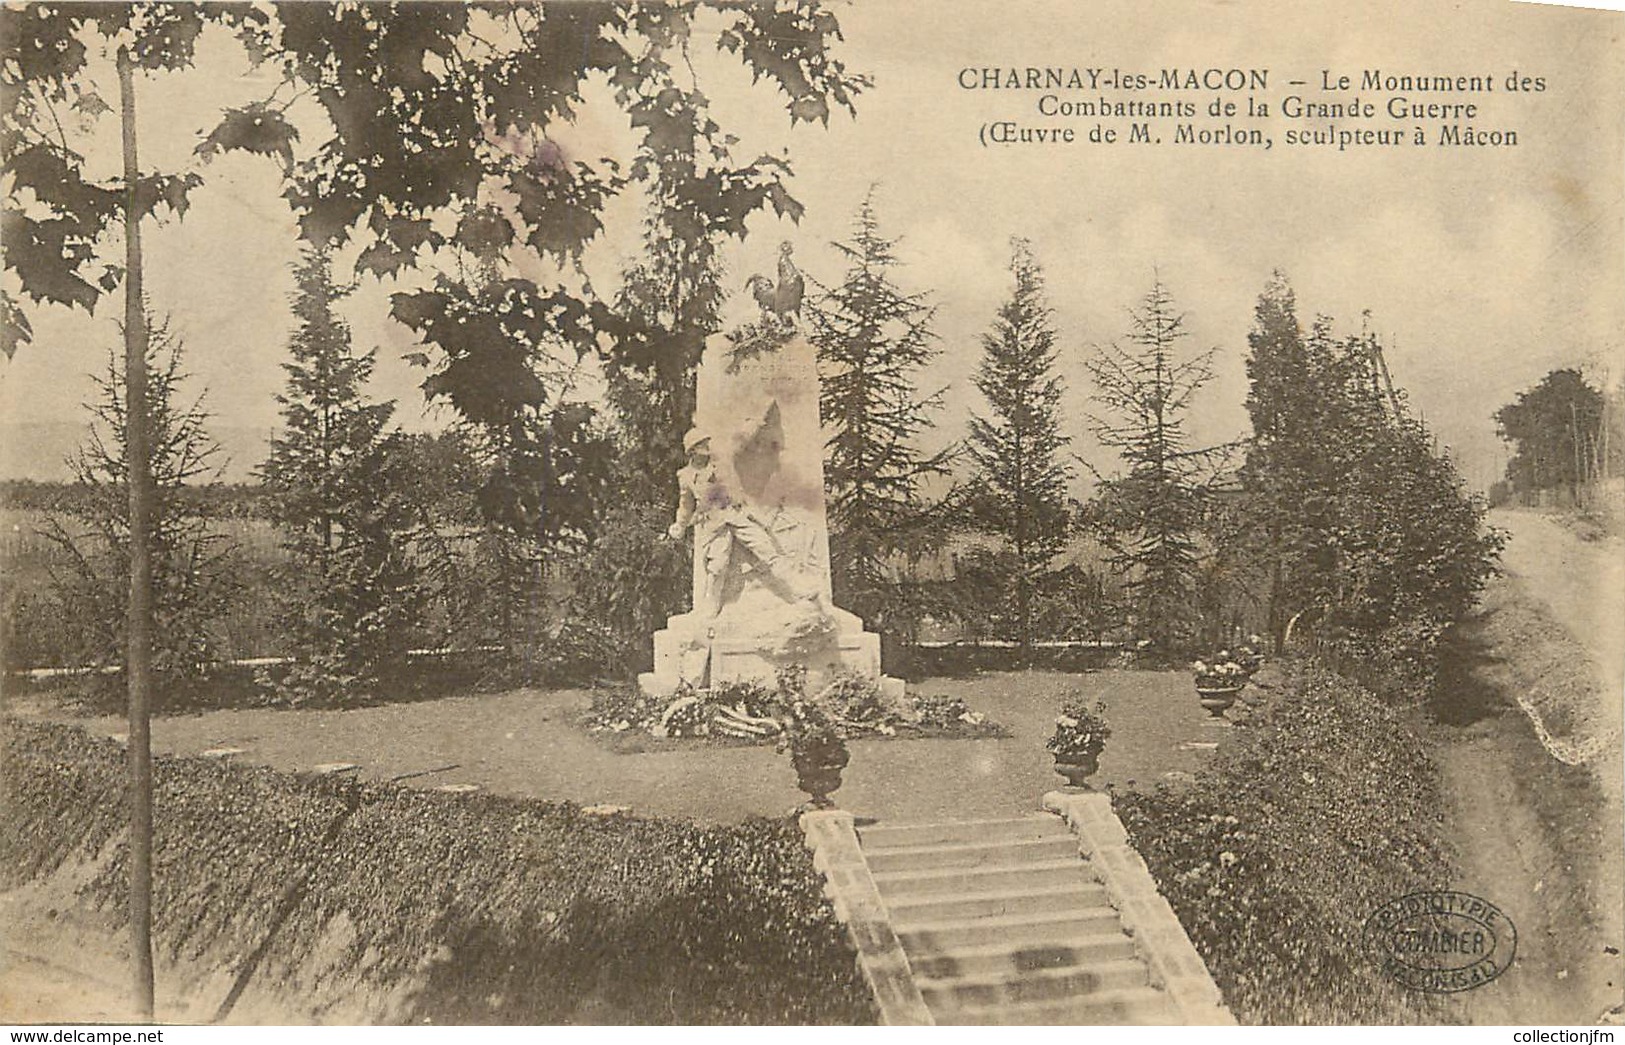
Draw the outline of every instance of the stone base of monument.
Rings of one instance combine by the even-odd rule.
[[[874,678],[887,696],[900,701],[904,693],[904,681],[881,674],[879,634],[864,631],[860,618],[844,610],[834,609],[827,626],[808,633],[787,625],[781,632],[742,636],[732,627],[726,632],[692,612],[669,618],[667,628],[653,634],[654,670],[639,675],[639,685],[644,693],[663,696],[672,693],[685,681],[698,689],[733,681],[749,681],[772,687],[781,668],[799,664],[807,669],[807,692],[816,692],[840,674],[855,674]]]

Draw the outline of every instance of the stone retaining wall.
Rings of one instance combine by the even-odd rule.
[[[1096,870],[1126,930],[1132,934],[1141,957],[1149,967],[1155,984],[1165,989],[1189,1025],[1235,1025],[1235,1021],[1205,965],[1165,898],[1160,894],[1145,862],[1129,845],[1125,829],[1111,807],[1109,796],[1098,792],[1071,789],[1045,794],[1044,808],[1063,817],[1078,839],[1080,852]]]
[[[930,1025],[934,1023],[913,977],[911,969],[868,868],[856,834],[853,814],[839,810],[819,810],[804,814],[800,821],[815,867],[826,877],[826,892],[857,949],[860,967],[880,1010],[880,1024],[895,1026]]]

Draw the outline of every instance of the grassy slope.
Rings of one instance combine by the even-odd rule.
[[[1449,887],[1452,862],[1443,838],[1438,776],[1414,717],[1385,706],[1368,692],[1322,669],[1290,664],[1263,677],[1274,680],[1261,706],[1237,727],[1192,787],[1118,795],[1117,808],[1138,848],[1240,1020],[1259,1024],[1435,1022],[1442,1012],[1429,997],[1405,993],[1382,978],[1363,950],[1362,923],[1380,905],[1418,889]]]
[[[257,995],[281,993],[300,1019],[458,1023],[872,1023],[874,1012],[843,929],[834,918],[793,822],[760,820],[714,829],[677,821],[588,816],[571,805],[417,792],[185,759],[161,759],[157,776],[156,934],[164,962],[236,972],[246,968]],[[0,831],[8,888],[58,875],[84,879],[75,902],[103,912],[108,928],[118,928],[127,850],[119,843],[121,751],[71,729],[6,724],[3,776],[7,810]]]

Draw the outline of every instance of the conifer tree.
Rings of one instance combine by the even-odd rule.
[[[201,395],[186,403],[181,394],[186,381],[183,347],[164,321],[147,316],[150,334],[147,357],[146,413],[151,437],[150,471],[154,493],[150,527],[154,629],[153,667],[171,703],[181,701],[221,658],[216,626],[233,592],[230,542],[187,502],[187,487],[219,478],[218,446],[207,433],[208,415]],[[65,604],[74,609],[72,642],[82,663],[115,665],[125,661],[129,590],[130,524],[127,471],[130,446],[122,352],[114,351],[98,384],[98,398],[88,406],[94,418],[86,443],[70,461],[75,480],[86,491],[86,508],[71,519],[51,515],[44,530],[59,552],[52,583]]]
[[[395,404],[370,402],[363,390],[374,365],[374,352],[354,353],[348,328],[335,309],[344,292],[332,284],[328,253],[307,247],[296,269],[297,289],[293,306],[299,325],[291,341],[286,390],[281,395],[283,426],[261,471],[291,558],[284,594],[285,627],[296,649],[296,665],[268,679],[289,703],[341,703],[368,698],[408,647],[420,597],[409,549],[416,513],[402,491],[392,454],[399,436],[388,430]]]
[[[1328,316],[1316,316],[1306,333],[1297,316],[1295,295],[1284,274],[1275,272],[1257,302],[1246,367],[1250,382],[1246,405],[1254,430],[1240,474],[1246,491],[1244,538],[1262,574],[1267,631],[1278,646],[1294,613],[1327,598],[1328,571],[1324,537],[1338,525],[1335,491],[1342,453],[1332,445],[1348,427],[1344,414],[1346,383],[1339,378],[1338,352]]]
[[[938,353],[930,323],[935,311],[922,294],[905,294],[891,281],[896,240],[881,236],[872,186],[859,208],[850,242],[833,244],[849,265],[844,281],[824,295],[812,313],[821,374],[820,412],[826,431],[825,483],[832,534],[831,567],[836,601],[883,630],[910,629],[907,590],[892,577],[892,559],[918,548],[930,529],[931,516],[922,500],[921,482],[945,471],[948,450],[926,455],[917,448],[918,435],[927,427],[930,413],[940,407],[940,394],[920,397],[914,382],[919,369]]]
[[[1126,473],[1101,483],[1099,512],[1112,553],[1111,562],[1125,576],[1125,589],[1143,635],[1160,651],[1169,652],[1188,642],[1196,622],[1193,617],[1201,568],[1199,538],[1207,508],[1207,489],[1225,448],[1192,448],[1185,425],[1192,398],[1212,377],[1213,350],[1182,359],[1178,344],[1188,333],[1163,282],[1158,278],[1132,315],[1128,346],[1104,345],[1086,364],[1095,388],[1091,398],[1103,411],[1090,417],[1092,431],[1103,446],[1116,451],[1128,465]]]
[[[1033,640],[1031,605],[1036,586],[1067,538],[1070,517],[1066,488],[1072,472],[1060,454],[1069,441],[1059,430],[1059,408],[1064,386],[1057,373],[1052,311],[1045,302],[1042,272],[1027,241],[1016,238],[1012,245],[1013,293],[982,340],[984,356],[974,380],[989,406],[987,415],[972,414],[967,451],[977,467],[969,500],[973,516],[982,526],[1007,540],[1012,556],[1008,588],[1016,635],[1024,648]]]

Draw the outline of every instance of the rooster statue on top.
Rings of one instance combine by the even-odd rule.
[[[746,283],[763,314],[764,320],[770,319],[785,327],[794,327],[799,316],[804,295],[804,278],[791,259],[793,245],[787,241],[781,244],[778,265],[778,284],[763,275],[752,275]]]
[[[731,344],[728,371],[735,374],[745,360],[775,351],[794,336],[804,297],[804,278],[791,259],[793,245],[786,241],[781,244],[778,265],[778,283],[760,274],[751,276],[745,283],[760,309],[759,321],[746,323],[725,335]]]

